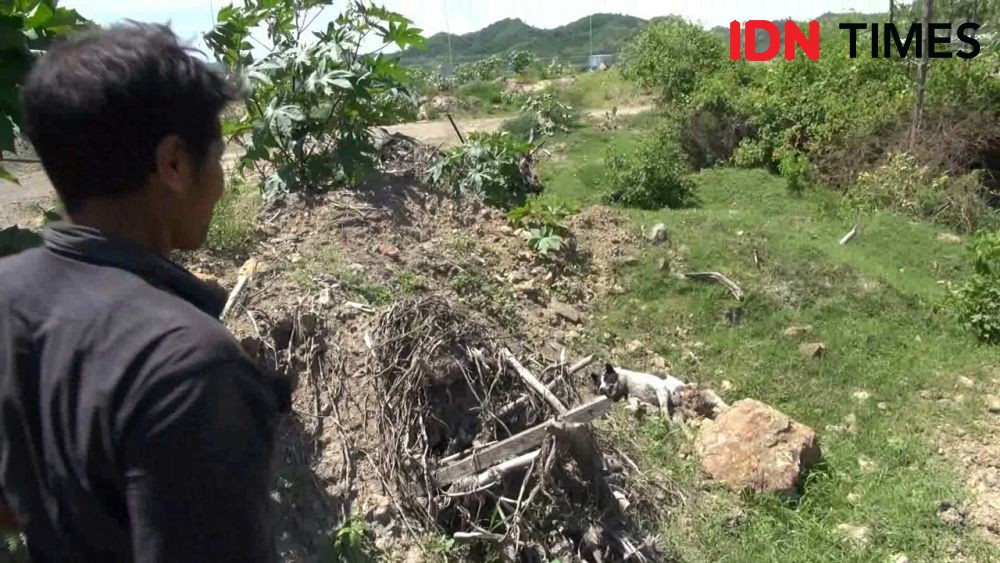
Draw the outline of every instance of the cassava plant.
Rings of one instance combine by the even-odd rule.
[[[432,184],[451,191],[457,196],[472,197],[494,206],[506,209],[522,204],[529,195],[540,193],[541,187],[531,170],[532,147],[530,143],[519,140],[505,132],[475,132],[460,146],[449,150],[430,170],[429,179]]]
[[[421,31],[400,14],[357,0],[349,1],[343,12],[320,31],[310,31],[312,23],[334,0],[246,0],[241,7],[227,6],[218,12],[216,27],[204,38],[219,60],[246,76],[250,90],[242,116],[226,124],[225,131],[246,150],[239,164],[262,175],[264,195],[323,189],[339,177],[356,184],[372,166],[374,149],[370,133],[371,126],[399,121],[400,114],[415,108],[406,70],[395,60],[380,53],[391,44],[401,49],[424,46]],[[251,34],[260,29],[267,35],[267,53],[258,58]],[[368,50],[372,36],[380,43],[374,50]]]
[[[21,111],[19,99],[19,89],[23,79],[33,61],[52,41],[84,26],[89,22],[74,10],[58,6],[58,0],[0,0],[0,179],[16,183],[17,179],[2,166],[3,152],[16,153],[16,135],[21,126]]]
[[[547,257],[562,250],[566,241],[571,234],[564,220],[574,212],[562,204],[548,205],[541,203],[536,199],[531,199],[525,204],[510,211],[507,216],[508,220],[513,227],[524,231],[529,247],[543,257]]]

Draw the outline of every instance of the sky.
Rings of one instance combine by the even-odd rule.
[[[376,0],[381,4],[408,17],[429,36],[444,31],[459,34],[477,30],[503,18],[519,18],[532,26],[544,28],[558,27],[594,13],[622,13],[647,19],[676,13],[706,26],[726,25],[733,20],[763,19],[774,20],[787,18],[806,19],[831,11],[879,12],[888,10],[888,0],[745,0],[737,2],[732,0],[420,0]],[[213,26],[215,12],[232,0],[62,0],[59,5],[77,9],[83,16],[102,24],[128,19],[170,24],[179,38],[205,50],[201,35]],[[338,0],[328,12],[335,15],[347,0]]]

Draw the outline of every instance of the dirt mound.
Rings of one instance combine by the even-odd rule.
[[[500,349],[507,348],[538,372],[568,406],[580,403],[566,375],[567,359],[594,297],[613,285],[615,265],[625,255],[615,247],[636,247],[639,237],[622,229],[627,222],[616,213],[592,207],[570,218],[572,258],[555,260],[539,257],[507,223],[503,212],[474,202],[456,200],[419,185],[411,159],[422,160],[424,149],[400,137],[382,144],[385,166],[399,173],[382,175],[360,188],[310,197],[292,196],[270,202],[259,216],[257,243],[250,254],[261,264],[225,322],[263,367],[294,378],[293,415],[282,425],[275,497],[279,505],[279,545],[284,560],[309,562],[328,552],[344,522],[366,521],[375,546],[386,560],[399,560],[427,534],[456,531],[477,534],[501,513],[510,516],[511,506],[500,497],[524,500],[539,482],[546,483],[504,543],[521,560],[556,554],[569,558],[621,557],[624,543],[651,554],[641,540],[641,525],[607,517],[585,476],[569,451],[572,441],[547,438],[533,467],[506,476],[494,489],[453,499],[421,477],[423,467],[404,460],[399,452],[420,451],[433,464],[446,464],[472,449],[547,421],[555,413],[500,364]],[[224,257],[203,252],[184,257],[187,265],[232,289],[244,256]],[[618,496],[633,495],[633,507],[644,496],[630,491],[624,463],[602,454],[604,468],[616,468],[608,479]],[[467,554],[495,547],[496,537],[486,534],[462,548]],[[393,471],[413,487],[401,489]]]

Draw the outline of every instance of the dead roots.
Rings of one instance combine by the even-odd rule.
[[[380,400],[377,428],[381,446],[377,460],[387,492],[395,497],[410,528],[451,534],[457,540],[470,543],[470,557],[478,559],[489,553],[502,553],[508,560],[545,561],[554,559],[594,561],[655,560],[651,541],[635,541],[621,501],[626,487],[623,463],[601,453],[589,421],[607,410],[603,397],[581,405],[562,381],[569,371],[563,361],[540,372],[544,378],[538,379],[505,348],[499,345],[490,330],[434,295],[401,300],[380,315],[374,326],[366,369]],[[564,414],[551,405],[567,405]]]

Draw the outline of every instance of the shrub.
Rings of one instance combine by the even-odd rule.
[[[513,117],[503,122],[501,129],[520,139],[529,140],[533,138],[537,123],[534,115],[526,113],[520,113]]]
[[[517,139],[505,132],[475,132],[470,135],[465,144],[448,150],[443,158],[432,167],[429,174],[431,183],[445,189],[449,189],[458,195],[476,198],[490,205],[507,209],[522,204],[530,194],[539,193],[542,187],[530,172],[531,144]]]
[[[530,51],[524,50],[516,50],[510,52],[507,57],[507,67],[516,75],[524,74],[530,67],[538,61],[537,56]]]
[[[676,16],[671,16],[659,21],[648,24],[624,48],[622,54],[622,75],[644,87],[656,88],[663,103],[684,102],[694,92],[703,78],[710,76],[729,60],[722,38],[693,23]]]
[[[529,96],[523,104],[519,114],[502,125],[502,129],[522,139],[532,140],[539,136],[550,136],[558,132],[567,132],[579,119],[578,113],[570,106],[558,100],[555,95],[550,92],[546,92],[538,96]]]
[[[787,181],[787,186],[790,192],[797,195],[802,193],[810,182],[811,174],[811,166],[807,157],[799,151],[782,147],[776,153],[776,157],[778,161],[778,172]]]
[[[972,172],[956,178],[933,172],[929,166],[919,164],[913,156],[905,153],[896,153],[891,156],[888,162],[873,171],[860,174],[857,183],[847,193],[848,201],[861,211],[892,210],[916,217],[932,218],[962,232],[971,232],[992,220],[995,212],[989,209],[982,197],[982,188],[979,172]]]
[[[312,32],[318,40],[306,43],[298,42],[310,20],[308,10],[321,10],[323,2],[299,2],[295,0],[247,0],[239,7],[227,6],[218,12],[216,27],[204,38],[219,60],[247,75],[251,88],[244,115],[237,122],[226,122],[226,133],[246,149],[240,167],[251,167],[264,178],[263,189],[268,197],[286,192],[324,189],[336,177],[344,176],[356,183],[374,166],[374,148],[371,138],[371,126],[395,121],[395,99],[410,98],[406,70],[394,59],[367,48],[361,51],[362,42],[368,43],[375,29],[382,46],[419,47],[424,43],[419,29],[410,26],[411,22],[399,14],[360,1],[348,3],[344,12],[321,32]],[[248,39],[255,30],[263,28],[274,48],[257,60],[258,53]]]
[[[455,94],[464,99],[476,100],[481,107],[488,108],[494,105],[501,104],[504,100],[503,95],[503,91],[500,85],[494,82],[482,80],[476,80],[464,84],[458,87]]]
[[[642,138],[636,150],[626,151],[610,150],[605,158],[609,191],[604,197],[607,202],[625,206],[652,209],[665,207],[678,208],[694,204],[695,184],[689,176],[690,167],[671,136],[662,130]]]
[[[970,280],[963,285],[955,294],[959,320],[983,342],[994,344],[1000,343],[1000,232],[980,234],[973,245],[974,265],[974,272]]]

